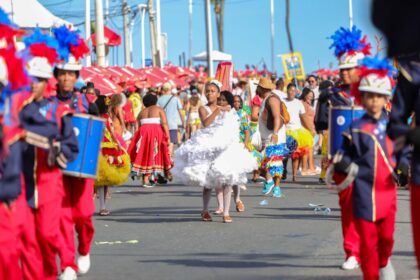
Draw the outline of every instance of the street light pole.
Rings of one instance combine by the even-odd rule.
[[[144,26],[145,14],[147,7],[147,5],[143,4],[139,4],[138,7],[138,9],[141,14],[141,28],[140,26],[141,32],[141,67],[144,68],[145,68],[145,37]]]
[[[192,63],[192,27],[193,8],[193,0],[189,0],[189,44],[188,61],[188,67],[191,67]]]
[[[272,72],[274,73],[276,72],[275,63],[275,52],[274,47],[275,49],[275,45],[274,38],[275,40],[275,36],[274,13],[274,0],[272,0],[270,1],[271,19],[271,54]]]
[[[348,0],[349,6],[349,20],[350,30],[353,26],[353,9],[352,0]]]
[[[206,0],[205,9],[206,26],[207,42],[207,54],[208,72],[208,76],[212,78],[213,73],[213,69],[212,50],[212,31],[211,24],[210,5],[210,0]]]
[[[162,67],[162,49],[161,30],[161,21],[160,4],[160,0],[156,0],[156,28],[157,44],[158,62],[158,67]]]
[[[122,5],[123,20],[124,40],[124,48],[125,66],[129,66],[131,65],[130,58],[129,36],[128,27],[128,18],[129,8],[127,2],[127,0],[123,0]]]
[[[91,36],[91,26],[90,7],[90,0],[85,0],[85,38],[87,43]],[[91,57],[90,52],[86,57],[86,61],[85,59],[86,65],[87,67],[91,66]]]
[[[96,8],[96,46],[97,62],[98,66],[105,66],[105,47],[104,32],[103,11],[102,0],[96,0]]]

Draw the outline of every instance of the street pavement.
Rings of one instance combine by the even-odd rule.
[[[243,213],[237,213],[232,203],[233,224],[224,224],[221,217],[213,216],[213,222],[201,222],[200,215],[202,205],[201,188],[181,185],[174,183],[149,189],[139,187],[139,182],[130,180],[125,186],[112,188],[112,198],[108,204],[111,214],[107,217],[94,216],[95,236],[91,251],[92,267],[89,273],[79,279],[128,279],[155,280],[178,279],[185,280],[194,279],[207,280],[236,279],[240,280],[257,279],[361,279],[361,270],[347,272],[339,269],[344,257],[342,247],[340,219],[337,193],[317,184],[317,177],[298,178],[299,183],[284,182],[283,186],[284,197],[279,199],[260,195],[262,185],[250,184],[247,190],[241,193],[247,210]],[[409,194],[407,190],[398,190],[398,216],[396,225],[394,254],[392,260],[399,279],[412,279],[416,277],[415,261],[413,253],[409,208]],[[331,213],[327,215],[315,213],[308,203],[323,204],[331,209]],[[261,207],[260,202],[266,198],[269,204]],[[216,209],[216,200],[213,195],[211,206]]]

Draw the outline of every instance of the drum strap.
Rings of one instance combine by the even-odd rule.
[[[174,96],[173,94],[170,99],[168,101],[163,108],[164,111],[168,105],[173,98]]]

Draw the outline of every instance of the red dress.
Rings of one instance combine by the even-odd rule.
[[[168,172],[172,167],[172,165],[168,148],[168,138],[163,129],[160,123],[160,118],[147,118],[141,120],[141,125],[135,134],[128,149],[132,164],[132,171],[138,174],[150,174],[153,172]]]

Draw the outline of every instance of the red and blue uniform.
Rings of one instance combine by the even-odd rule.
[[[63,272],[66,267],[70,267],[77,272],[78,268],[75,261],[76,253],[76,249],[74,240],[74,228],[76,228],[78,240],[78,254],[84,256],[89,254],[91,244],[94,234],[94,228],[92,218],[94,211],[94,202],[92,198],[94,191],[94,179],[80,178],[64,175],[63,180],[65,193],[62,206],[62,213],[60,229],[62,239],[62,243],[60,251],[61,265]],[[55,98],[62,104],[66,104],[77,113],[86,114],[97,114],[98,110],[95,103],[89,103],[88,99],[83,95],[77,92],[71,92],[63,94],[58,93]]]
[[[35,257],[31,250],[34,242],[39,244],[41,251],[41,261],[43,265],[43,279],[56,279],[57,275],[56,257],[60,248],[60,222],[62,202],[64,194],[63,180],[61,170],[55,163],[55,155],[51,155],[51,150],[45,150],[28,144],[24,152],[23,172],[25,178],[26,192],[26,198],[28,203],[31,208],[30,219],[27,223],[35,225],[36,238],[32,238],[30,233],[25,234],[24,251],[24,258],[30,259],[34,259]],[[59,143],[60,151],[68,161],[72,161],[77,156],[78,150],[78,142],[73,130],[73,126],[70,118],[72,111],[67,105],[61,104],[54,100],[45,99],[39,102],[33,102],[24,107],[20,114],[20,118],[21,126],[26,130],[48,138],[50,144]],[[34,266],[34,262],[32,261],[22,266],[25,274],[25,268]]]
[[[353,188],[352,185],[339,193],[339,203],[341,211],[341,219],[343,239],[343,247],[346,254],[346,260],[353,255],[359,262],[360,240],[359,235],[356,229],[356,226],[354,221],[352,199]],[[316,124],[324,129],[328,129],[329,107],[346,106],[351,106],[352,102],[350,93],[351,91],[350,86],[346,85],[341,85],[341,86],[334,88],[331,93],[325,93],[325,102],[320,102],[317,113],[317,119],[318,123]],[[323,157],[322,161],[323,171],[327,168],[330,163],[328,157],[328,151]],[[344,176],[336,175],[333,177],[337,183],[344,179]],[[325,142],[329,139],[324,138]],[[328,144],[323,142],[323,145]]]
[[[353,122],[348,130],[343,134],[344,138],[342,149],[344,154],[339,166],[343,169],[353,163],[358,165],[358,173],[353,183],[352,199],[353,213],[356,227],[360,237],[360,258],[364,279],[379,279],[379,269],[387,265],[392,252],[394,241],[393,237],[397,204],[396,199],[396,192],[397,188],[394,171],[395,164],[392,159],[393,149],[393,144],[386,134],[386,130],[388,118],[384,111],[380,118],[376,119],[367,114],[360,119]],[[345,171],[336,168],[340,173]]]

